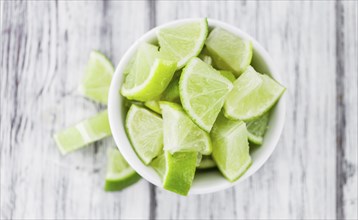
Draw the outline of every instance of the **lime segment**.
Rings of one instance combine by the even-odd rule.
[[[62,154],[66,154],[73,151],[81,148],[91,143],[107,137],[111,135],[111,132],[108,119],[108,115],[107,111],[103,111],[97,115],[87,119],[75,125],[57,133],[53,136]]]
[[[268,76],[256,72],[252,67],[248,67],[246,71],[234,82],[234,87],[227,97],[224,105],[225,115],[230,118],[238,120],[250,121],[258,118],[270,110],[273,105],[277,102],[284,92],[285,88],[275,81]]]
[[[189,22],[171,27],[161,28],[157,33],[159,43],[160,47],[160,52],[162,56],[167,57],[177,63],[177,69],[181,68],[188,62],[190,58],[197,56],[203,48],[208,32],[208,28],[207,19],[203,19],[197,21]]]
[[[105,182],[105,191],[118,191],[123,189],[139,181],[141,178],[128,164],[121,154],[120,153],[118,149],[110,148],[112,149],[109,149],[107,154],[108,159],[106,175]]]
[[[156,100],[151,100],[153,101],[146,101],[144,104],[146,107],[159,114],[161,114],[161,110],[159,104],[160,103]]]
[[[164,150],[168,151],[172,154],[176,152],[190,152],[195,151],[207,155],[211,153],[212,149],[211,141],[209,136],[206,132],[202,130],[189,118],[180,105],[174,103],[166,102],[160,102],[160,106],[162,111],[163,121],[164,145]]]
[[[98,102],[105,104],[107,103],[109,88],[114,70],[114,68],[110,60],[106,56],[101,53],[97,51],[91,51],[89,60],[85,69],[85,73],[79,87],[79,91],[86,97]]]
[[[234,74],[238,76],[248,67],[251,62],[253,52],[252,49],[252,43],[248,40],[243,39],[228,31],[224,30],[220,28],[216,28],[211,31],[205,43],[206,47],[210,54],[213,59],[214,63],[218,68],[233,71]]]
[[[263,142],[263,137],[266,131],[269,119],[269,113],[267,113],[265,114],[259,118],[253,121],[247,122],[248,138],[251,143],[253,143],[257,145],[261,145]]]
[[[175,74],[172,80],[169,84],[165,91],[162,93],[161,100],[165,101],[174,102],[180,102],[179,89],[179,76],[181,76],[177,74],[176,76]]]
[[[225,99],[227,95],[233,87],[232,83],[209,65],[197,58],[192,58],[183,71],[180,79],[179,88],[181,101],[185,110],[194,122],[205,131],[210,132],[213,125],[224,104]]]
[[[165,174],[166,169],[166,165],[165,156],[163,152],[162,154],[161,154],[155,158],[154,158],[150,164],[156,172],[157,172],[161,179],[163,179],[163,178]]]
[[[235,75],[231,72],[229,71],[223,70],[219,70],[220,74],[225,77],[233,83],[236,79]]]
[[[128,135],[134,149],[141,160],[147,165],[157,156],[161,153],[163,146],[163,122],[161,118],[156,114],[146,109],[133,104],[129,110],[127,114],[126,123],[126,127]]]
[[[129,99],[132,99],[140,101],[146,101],[153,100],[159,98],[160,94],[165,90],[172,78],[174,74],[176,68],[176,64],[174,62],[162,59],[160,59],[158,49],[156,46],[145,43],[141,43],[137,52],[136,59],[133,65],[131,70],[127,76],[121,90],[121,94]]]
[[[166,189],[182,195],[187,195],[189,191],[193,181],[195,173],[197,160],[197,152],[178,152],[172,155],[168,152],[165,152],[166,169],[163,180],[163,187]]]
[[[213,129],[211,133],[211,137],[213,142],[213,151],[212,155],[218,167],[221,172],[228,180],[232,182],[236,180],[245,173],[251,164],[251,158],[249,152],[249,146],[248,142],[246,126],[244,122],[240,121],[232,121],[226,118],[221,114],[220,114],[217,120],[214,125]]]

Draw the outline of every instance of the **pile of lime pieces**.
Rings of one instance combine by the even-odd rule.
[[[54,138],[62,154],[64,155],[107,137],[112,135],[109,124],[107,110],[105,110],[96,115],[55,134]],[[79,90],[85,97],[102,104],[107,104],[109,88],[114,70],[113,64],[105,56],[99,52],[93,51],[90,55],[89,61],[85,69],[85,73],[82,82],[80,83]],[[135,183],[141,178],[128,164],[120,153],[117,148],[109,148],[107,153],[108,155],[108,159],[105,185],[104,189],[107,191],[117,191]]]
[[[241,177],[251,165],[249,140],[254,145],[261,145],[269,120],[269,111],[279,99],[286,89],[268,76],[258,73],[250,65],[253,55],[252,44],[249,40],[241,38],[226,30],[219,28],[215,28],[209,32],[207,20],[203,19],[160,29],[157,32],[158,45],[147,43],[141,43],[138,47],[136,54],[124,72],[126,76],[120,92],[127,100],[125,104],[129,108],[125,123],[127,134],[136,153],[145,165],[151,165],[157,172],[162,180],[164,188],[182,195],[187,195],[192,184],[196,170],[217,167],[226,179],[232,182]]]

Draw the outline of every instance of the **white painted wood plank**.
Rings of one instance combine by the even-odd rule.
[[[119,61],[121,56],[134,40],[148,30],[146,2],[42,2],[11,2],[4,2],[4,12],[1,42],[4,47],[2,51],[1,69],[1,219],[21,219],[25,218],[42,219],[58,218],[63,219],[87,219],[148,218],[149,208],[149,195],[148,184],[145,180],[120,193],[104,193],[103,189],[104,173],[106,165],[106,149],[115,144],[109,139],[64,157],[61,156],[52,138],[54,132],[95,113],[104,107],[95,104],[81,97],[76,90],[91,49],[99,49],[110,57],[115,63]]]

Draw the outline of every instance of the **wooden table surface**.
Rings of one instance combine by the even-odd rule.
[[[358,42],[357,25],[358,4],[353,1],[256,1],[147,1],[1,1],[0,76],[1,94],[0,134],[1,170],[1,219],[211,219],[357,219],[357,156]],[[115,145],[110,138],[64,157],[59,152],[52,138],[54,132],[91,115],[105,107],[84,99],[76,90],[90,52],[94,49],[104,52],[116,65],[132,43],[149,29],[172,20],[189,17],[207,17],[221,20],[240,28],[254,37],[267,49],[277,66],[287,88],[288,107],[284,131],[275,151],[266,164],[253,176],[236,187],[212,194],[182,197],[155,187],[144,180],[121,192],[105,193],[103,187],[107,148]]]

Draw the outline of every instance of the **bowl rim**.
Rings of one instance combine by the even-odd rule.
[[[134,42],[124,54],[121,59],[116,68],[112,80],[109,91],[108,102],[108,108],[109,122],[113,137],[118,148],[131,167],[146,180],[155,185],[161,188],[163,188],[161,180],[151,167],[149,167],[143,164],[134,151],[126,134],[124,122],[125,117],[122,116],[120,103],[121,105],[123,98],[119,93],[119,89],[123,81],[123,72],[131,58],[134,54],[138,46],[142,42],[150,42],[156,39],[156,33],[159,28],[170,27],[183,23],[197,21],[203,18],[189,18],[187,19],[181,19],[169,22],[151,29]],[[284,124],[286,111],[286,97],[285,92],[276,105],[274,110],[278,115],[275,123],[275,127],[271,127],[270,130],[273,130],[270,140],[270,144],[266,146],[264,154],[261,159],[251,166],[241,178],[234,182],[230,182],[224,179],[221,175],[216,175],[225,180],[219,182],[219,184],[208,187],[194,187],[195,183],[195,179],[191,189],[190,190],[188,195],[211,193],[229,188],[245,180],[251,176],[261,168],[271,155],[276,147],[282,132]],[[268,53],[254,38],[240,29],[232,25],[213,19],[208,19],[208,23],[210,27],[220,27],[233,33],[245,39],[249,39],[252,43],[253,49],[262,59],[269,70],[272,77],[282,85],[282,80],[275,67],[275,66]]]

